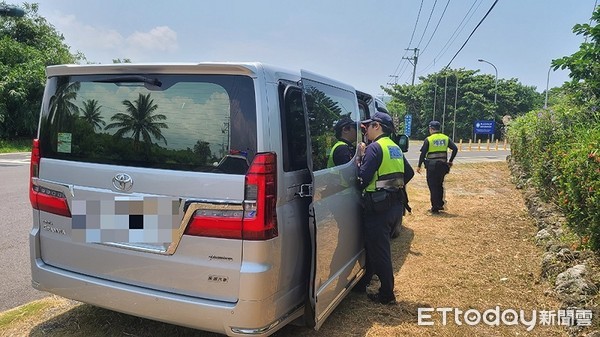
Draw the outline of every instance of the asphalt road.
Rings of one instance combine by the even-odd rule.
[[[509,149],[505,150],[503,146],[499,146],[499,150],[495,150],[495,146],[490,145],[490,149],[488,152],[486,145],[482,144],[481,146],[481,150],[478,150],[477,146],[472,146],[470,151],[467,144],[462,144],[462,146],[458,153],[454,163],[478,162],[493,161],[505,161],[507,156],[511,153]],[[410,164],[414,167],[415,169],[418,163],[422,141],[411,141],[409,147],[408,151],[405,155]]]
[[[28,197],[29,161],[30,153],[18,153],[14,154],[0,154],[0,190],[2,194],[0,201],[0,271],[1,275],[0,300],[0,312],[49,295],[48,293],[37,291],[31,285],[31,273],[30,268],[28,234],[32,226],[32,211]]]
[[[32,224],[32,210],[28,199],[29,153],[15,153],[13,154],[0,154],[0,190],[2,194],[0,201],[0,269],[1,273],[0,300],[0,312],[7,310],[49,295],[48,293],[35,290],[31,285],[31,276],[29,254],[28,234]],[[498,151],[460,151],[455,161],[456,165],[462,162],[503,161],[510,152],[506,150]],[[420,143],[412,142],[406,155],[412,166],[416,168],[419,156]]]

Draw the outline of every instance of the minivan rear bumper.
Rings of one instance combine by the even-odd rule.
[[[298,305],[280,317],[268,319],[269,307],[277,306],[272,297],[261,301],[245,301],[241,299],[234,303],[203,299],[150,289],[92,277],[54,267],[45,263],[40,256],[37,233],[34,229],[30,234],[30,247],[32,284],[35,289],[52,293],[67,298],[115,311],[186,327],[234,336],[268,336],[303,314],[303,305]]]

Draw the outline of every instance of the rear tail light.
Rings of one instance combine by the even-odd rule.
[[[200,209],[195,211],[193,216],[185,231],[186,235],[236,239],[242,239],[242,227],[243,211],[231,212],[219,210],[205,209]]]
[[[186,229],[185,234],[189,235],[248,240],[265,240],[273,238],[278,235],[276,216],[277,184],[276,178],[277,172],[275,153],[261,153],[256,155],[245,177],[245,195],[242,210],[197,210]]]
[[[31,205],[35,209],[67,217],[71,217],[71,213],[69,209],[66,197],[62,192],[40,186],[34,183],[34,178],[39,178],[39,168],[41,156],[40,157],[39,142],[38,138],[33,140],[30,168],[30,185],[29,196]]]
[[[243,231],[243,238],[249,240],[265,240],[278,236],[276,211],[277,189],[277,183],[276,178],[277,174],[276,159],[275,153],[264,153],[256,155],[249,169],[245,179],[245,195],[244,208]]]

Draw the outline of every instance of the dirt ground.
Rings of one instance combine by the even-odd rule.
[[[395,290],[399,304],[393,307],[372,304],[364,295],[353,294],[331,315],[318,334],[291,327],[285,328],[278,336],[456,336],[567,336],[566,330],[558,325],[542,326],[538,323],[531,331],[527,331],[528,326],[520,323],[509,327],[501,322],[498,326],[485,324],[469,325],[459,312],[459,326],[455,319],[455,310],[448,313],[445,326],[443,322],[443,313],[435,310],[449,308],[465,311],[474,309],[481,313],[491,309],[524,311],[526,320],[531,321],[532,311],[559,310],[559,303],[550,293],[552,285],[540,279],[540,262],[543,251],[533,243],[536,229],[533,219],[528,215],[521,194],[510,181],[510,174],[506,162],[487,163],[459,163],[453,167],[445,182],[447,210],[439,215],[428,214],[429,198],[424,171],[409,183],[409,197],[413,212],[404,218],[404,228],[401,236],[392,242],[393,262],[395,270]],[[418,308],[433,308],[430,318],[422,316],[422,322],[434,322],[428,326],[419,325]],[[494,322],[492,313],[487,322]]]
[[[558,311],[559,303],[551,294],[552,285],[540,278],[540,262],[543,251],[533,243],[536,229],[533,219],[528,215],[521,194],[510,181],[510,174],[506,162],[485,163],[457,163],[445,180],[447,210],[439,215],[428,214],[429,196],[424,175],[416,175],[409,185],[410,203],[414,211],[405,217],[402,235],[392,242],[393,263],[395,271],[395,290],[399,303],[395,306],[383,306],[369,301],[364,294],[351,293],[330,316],[318,332],[305,327],[287,326],[274,335],[279,337],[298,336],[453,336],[567,336],[565,328],[558,325],[541,325],[540,311]],[[137,336],[212,336],[216,335],[124,315],[54,297],[53,309],[45,309],[33,319],[26,319],[7,330],[0,330],[0,335],[55,336],[104,335]],[[509,310],[522,311],[527,322],[537,318],[536,324],[518,322],[508,326],[493,312],[483,324],[483,318],[476,324],[477,313],[482,314],[489,310],[504,314],[504,322],[514,323]],[[421,316],[421,322],[432,325],[419,325],[419,308],[431,317]],[[99,334],[91,334],[87,326],[96,326],[95,331]],[[445,322],[443,312],[438,310],[448,310]],[[465,318],[463,313],[469,310],[471,315]],[[377,287],[375,280],[371,290]]]

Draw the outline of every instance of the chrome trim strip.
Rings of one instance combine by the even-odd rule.
[[[291,318],[301,310],[305,305],[301,303],[279,318],[268,325],[260,328],[246,328],[230,327],[231,331],[236,334],[253,335],[262,335],[268,332],[283,322]]]
[[[227,203],[219,204],[215,203],[199,202],[191,202],[188,207],[186,212],[181,222],[180,226],[174,234],[174,239],[167,249],[165,253],[167,255],[173,255],[175,252],[183,236],[185,230],[191,218],[195,212],[200,209],[221,210],[226,210],[243,211],[243,204],[233,204]],[[188,199],[184,204],[190,202]]]

